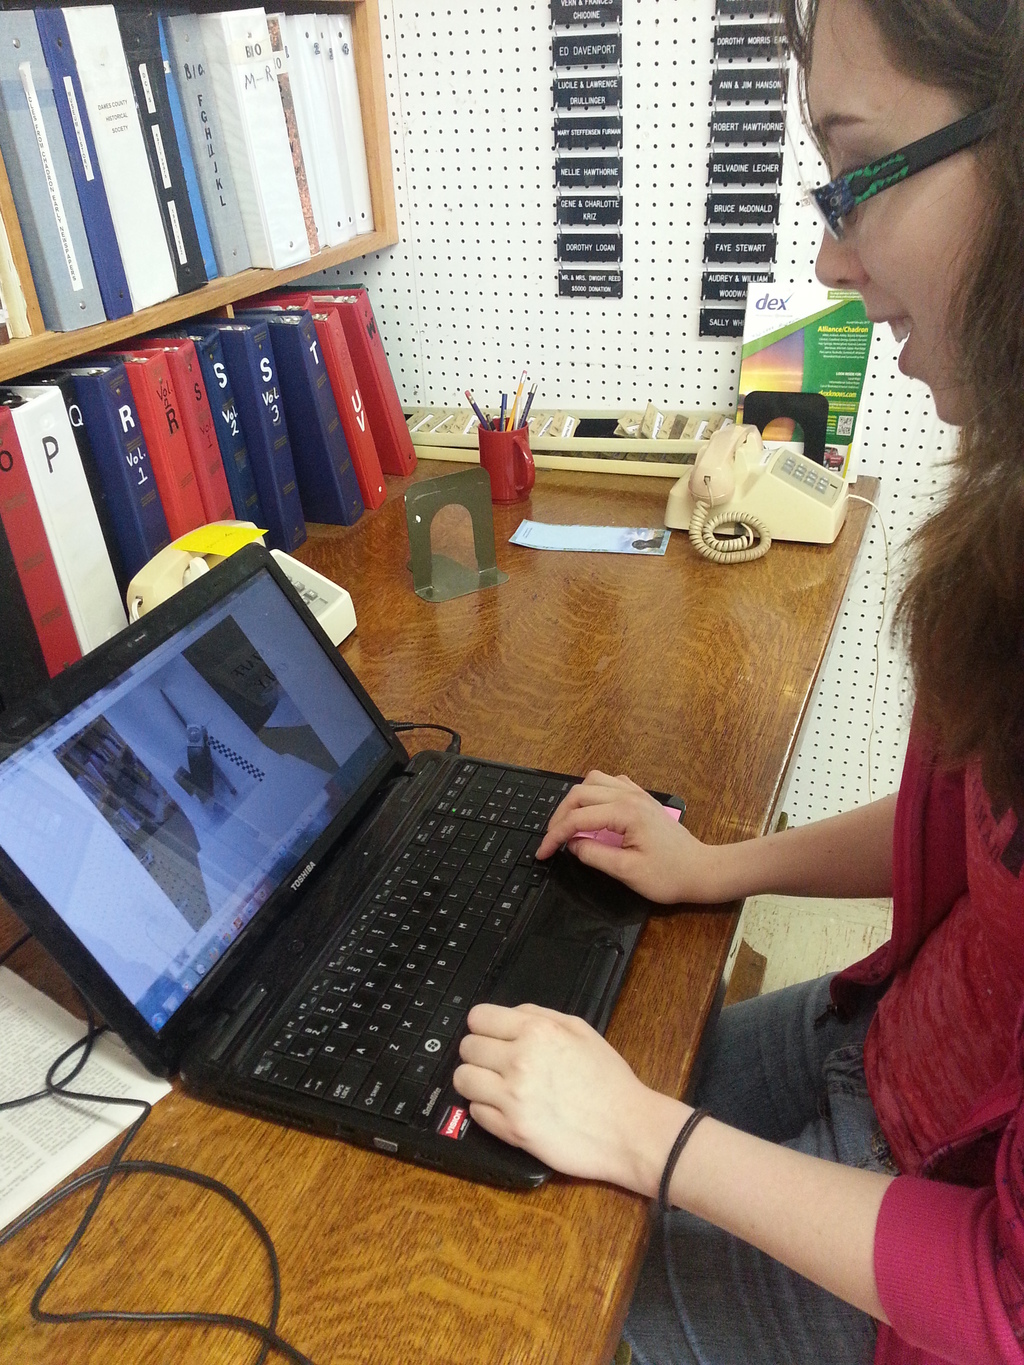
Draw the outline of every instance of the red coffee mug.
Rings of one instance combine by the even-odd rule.
[[[478,429],[480,464],[489,473],[493,503],[508,503],[527,498],[535,482],[535,467],[529,444],[529,433],[525,427],[510,431],[494,431],[482,427]]]

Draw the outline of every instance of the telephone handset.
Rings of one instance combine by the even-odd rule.
[[[731,424],[718,429],[698,453],[692,472],[677,481],[669,496],[665,520],[668,527],[688,529],[691,542],[701,555],[717,563],[743,563],[763,556],[774,539],[832,544],[844,522],[847,508],[847,487],[842,478],[787,446],[766,450],[756,427]]]
[[[252,539],[264,544],[263,536],[252,522],[220,521],[186,534],[162,549],[134,575],[125,594],[130,622],[136,622],[140,617],[209,570],[235,548]],[[217,528],[242,533],[221,547],[223,554],[208,548],[195,548],[188,542],[199,539],[205,533],[208,538]]]

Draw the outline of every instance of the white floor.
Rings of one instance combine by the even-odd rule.
[[[891,921],[891,901],[887,899],[871,900],[824,900],[767,895],[747,899],[726,969],[727,980],[741,938],[768,960],[761,994],[845,967],[865,956],[889,937]]]

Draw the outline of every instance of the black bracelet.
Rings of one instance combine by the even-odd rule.
[[[707,1109],[695,1108],[683,1125],[670,1150],[665,1164],[658,1191],[658,1202],[660,1209],[664,1212],[670,1211],[672,1207],[668,1200],[668,1194],[671,1178],[680,1155],[698,1123],[709,1115]]]

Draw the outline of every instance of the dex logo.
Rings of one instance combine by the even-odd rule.
[[[793,295],[784,298],[780,296],[766,296],[756,301],[754,306],[756,310],[781,311],[788,311],[788,305]]]

